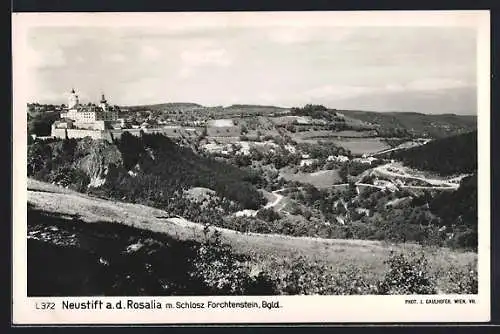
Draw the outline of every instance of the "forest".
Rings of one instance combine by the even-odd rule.
[[[295,107],[290,109],[290,115],[303,116],[308,116],[314,119],[323,119],[332,122],[334,121],[343,122],[342,118],[337,116],[335,110],[330,110],[323,105],[319,105],[307,104],[303,108],[299,108]]]
[[[436,172],[442,175],[450,175],[458,173],[471,173],[477,170],[477,131],[473,131],[468,133],[436,140],[425,145],[394,153],[393,157],[414,168]]]
[[[99,196],[110,197],[132,202],[163,207],[174,197],[181,197],[182,191],[194,187],[202,187],[214,190],[222,198],[234,203],[235,208],[244,208],[257,209],[266,201],[251,182],[259,182],[259,177],[229,164],[206,157],[196,155],[191,149],[178,146],[165,136],[144,134],[141,138],[126,133],[113,144],[85,139],[81,140],[67,139],[50,143],[36,142],[28,146],[28,176],[48,182],[63,183],[80,191],[90,191]],[[106,169],[106,181],[101,187],[87,188],[91,177],[102,177]]]

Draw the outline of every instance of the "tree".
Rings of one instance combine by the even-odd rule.
[[[49,167],[51,163],[52,157],[52,151],[49,145],[38,141],[28,147],[27,165],[28,169],[28,175],[30,176],[34,175],[38,172]]]
[[[247,127],[243,124],[242,123],[240,130],[241,135],[244,135],[248,133],[248,131]]]
[[[285,129],[290,132],[294,133],[296,132],[296,128],[293,124],[289,123],[285,125]]]
[[[257,218],[269,222],[273,222],[279,219],[280,219],[280,215],[271,208],[266,208],[259,210],[257,213]]]

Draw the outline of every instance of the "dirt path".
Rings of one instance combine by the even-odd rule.
[[[273,195],[277,197],[276,198],[274,201],[267,204],[266,205],[264,208],[265,209],[267,209],[275,207],[283,200],[284,196],[278,193],[283,190],[277,190],[272,192]]]
[[[390,177],[397,177],[401,178],[412,179],[421,181],[434,185],[427,188],[434,189],[445,188],[458,189],[459,184],[451,183],[446,180],[434,179],[421,177],[413,175],[403,174],[393,172],[387,169],[393,165],[391,164],[387,164],[385,165],[379,166],[373,169],[375,170],[383,175]],[[426,189],[422,186],[405,186],[407,188]]]

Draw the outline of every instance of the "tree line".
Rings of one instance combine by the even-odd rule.
[[[419,169],[433,171],[443,175],[449,175],[459,173],[471,173],[477,170],[477,131],[473,131],[468,133],[436,140],[425,145],[393,153],[394,158],[401,160],[406,164],[412,167]]]

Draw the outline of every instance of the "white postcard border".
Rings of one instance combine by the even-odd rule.
[[[490,24],[489,11],[394,12],[346,12],[270,13],[157,13],[153,14],[137,13],[109,13],[13,14],[13,84],[14,89],[13,128],[13,272],[13,324],[117,324],[214,323],[249,323],[380,322],[484,322],[490,319]],[[207,297],[27,297],[26,228],[26,174],[27,122],[25,108],[27,100],[23,93],[30,81],[26,66],[24,35],[27,28],[34,26],[63,26],[68,25],[93,26],[108,25],[125,26],[140,25],[144,26],[163,25],[165,21],[186,20],[192,25],[251,24],[258,26],[265,24],[271,17],[274,25],[283,25],[326,22],[335,25],[387,25],[389,21],[391,26],[418,25],[476,26],[478,33],[478,158],[479,244],[478,251],[479,273],[479,292],[478,296],[458,295],[416,296],[288,296],[254,297],[247,296]],[[250,301],[279,301],[282,308],[272,309],[166,309],[140,310],[61,310],[62,301],[99,301],[115,303],[120,300],[157,301],[163,304],[181,302]],[[475,304],[430,304],[427,300],[454,300],[459,298],[468,301],[474,299]],[[36,309],[44,302],[56,303],[56,310],[52,312]],[[406,300],[416,300],[417,304],[406,304]],[[335,15],[334,20],[328,15]]]

